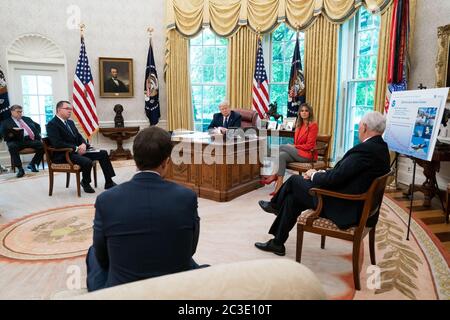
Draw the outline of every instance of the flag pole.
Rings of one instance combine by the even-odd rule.
[[[85,24],[82,23],[79,25],[80,29],[80,33],[82,40],[84,37]]]
[[[152,27],[148,27],[147,30],[147,31],[149,35],[149,44],[151,44],[152,38],[152,34],[154,30]]]
[[[295,23],[296,35],[296,41],[298,41],[299,37],[299,30],[300,28],[298,22]]]

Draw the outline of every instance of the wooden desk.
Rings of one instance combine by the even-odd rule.
[[[275,134],[278,134],[279,137],[292,138],[294,138],[295,134],[295,131],[281,130],[266,130],[266,134],[267,136],[271,136]],[[259,130],[262,131],[264,130]]]
[[[436,186],[437,182],[436,177],[436,172],[439,172],[440,168],[440,162],[446,161],[450,161],[450,144],[439,144],[441,145],[436,145],[431,162],[420,159],[415,159],[419,166],[423,167],[423,172],[426,178],[425,182],[421,185],[414,185],[414,191],[419,191],[423,193],[425,197],[424,198],[423,207],[430,207],[432,198],[440,193]],[[408,189],[403,195],[410,195],[412,190],[412,185],[410,185]]]
[[[110,154],[109,156],[112,161],[122,158],[129,159],[133,158],[130,149],[123,149],[123,141],[128,139],[136,135],[139,131],[139,127],[123,127],[119,128],[99,128],[99,132],[104,136],[109,138],[112,140],[116,141],[117,145],[117,150],[110,150]]]
[[[195,191],[199,197],[221,202],[225,202],[261,187],[260,181],[260,173],[259,148],[266,149],[266,140],[256,137],[239,141],[218,141],[205,135],[201,138],[197,138],[201,134],[197,133],[196,139],[195,134],[176,137],[172,137],[174,148],[166,177],[167,179],[185,186]],[[177,164],[174,155],[179,155],[179,159],[185,159]],[[215,162],[208,162],[209,154]]]

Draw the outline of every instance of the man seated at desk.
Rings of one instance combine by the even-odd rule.
[[[214,114],[213,119],[207,130],[212,133],[222,133],[222,134],[226,132],[228,128],[233,127],[241,127],[241,115],[237,112],[231,111],[230,106],[228,101],[224,101],[219,104],[220,113]]]

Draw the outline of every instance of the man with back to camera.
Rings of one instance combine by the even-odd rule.
[[[24,176],[25,174],[20,156],[20,150],[27,148],[33,148],[36,152],[27,167],[30,171],[35,172],[39,171],[37,168],[42,160],[44,152],[43,145],[40,134],[41,134],[41,128],[39,124],[35,122],[30,118],[22,115],[23,113],[23,108],[19,105],[13,105],[10,110],[11,112],[11,117],[4,120],[1,125],[1,130],[8,147],[9,152],[12,158],[13,163],[18,169],[16,176],[19,178]],[[10,130],[15,130],[18,134],[16,134]],[[23,134],[19,134],[20,131],[23,131]]]
[[[226,133],[227,129],[232,127],[241,128],[241,115],[237,112],[230,110],[230,106],[228,101],[224,101],[219,104],[220,113],[215,113],[211,122],[208,128],[209,132],[214,131],[218,133]]]
[[[124,92],[128,92],[128,88],[127,87],[122,81],[118,79],[118,69],[114,67],[111,67],[110,71],[111,77],[104,82],[104,91],[107,92],[112,92],[117,93]]]
[[[140,280],[207,266],[198,266],[192,258],[196,250],[199,236],[199,217],[197,211],[197,194],[191,190],[172,182],[164,180],[172,149],[171,135],[163,129],[154,126],[140,131],[133,142],[133,155],[138,171],[131,180],[101,194],[96,198],[95,209],[93,244],[90,248],[86,259],[87,267],[87,289],[91,291]]]
[[[258,249],[271,252],[281,256],[285,256],[285,248],[284,244],[288,238],[290,230],[295,226],[298,217],[304,210],[316,208],[318,198],[308,193],[311,188],[319,188],[349,194],[360,194],[366,192],[375,179],[389,172],[390,168],[389,150],[381,135],[385,131],[386,119],[380,112],[369,112],[360,120],[358,132],[360,143],[349,150],[339,162],[332,169],[325,171],[308,170],[304,175],[293,175],[285,182],[279,191],[270,201],[259,201],[259,204],[264,211],[277,215],[269,231],[275,237],[264,243],[258,242],[254,244]],[[324,205],[320,216],[328,219],[335,223],[340,229],[346,229],[359,223],[363,202],[345,200],[334,198],[324,197]],[[376,225],[379,216],[371,216],[367,222],[367,226],[372,227]]]
[[[74,151],[70,153],[70,158],[72,162],[81,166],[82,176],[81,186],[86,193],[95,193],[95,190],[90,186],[92,163],[93,160],[98,160],[103,172],[105,180],[105,189],[113,188],[116,185],[112,179],[115,175],[115,173],[108,155],[105,150],[99,150],[92,152],[89,145],[79,132],[74,123],[70,118],[73,110],[69,101],[59,101],[56,106],[56,114],[53,119],[48,122],[47,127],[47,135],[53,148],[70,148]],[[52,160],[56,163],[65,163],[65,152],[55,152]]]

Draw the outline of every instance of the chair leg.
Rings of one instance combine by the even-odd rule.
[[[297,227],[297,237],[296,256],[296,261],[300,263],[301,261],[302,250],[303,240],[303,233],[304,235],[303,226],[300,224],[298,224]]]
[[[93,165],[93,169],[94,181],[94,185],[97,189],[97,161],[95,161]]]
[[[80,182],[80,173],[78,172],[76,172],[76,177],[77,193],[78,197],[81,197]]]
[[[369,235],[369,246],[371,263],[372,265],[376,265],[375,248],[375,227],[374,227],[370,230]]]
[[[359,264],[360,248],[360,244],[361,242],[357,240],[354,240],[353,245],[352,262],[353,260],[353,276],[355,288],[357,290],[361,290],[360,280],[359,273]]]
[[[325,235],[321,235],[321,249],[324,249],[325,247],[325,243],[326,237]]]
[[[68,188],[70,184],[70,174],[68,171],[66,174],[66,188]]]
[[[49,196],[52,196],[53,186],[54,179],[53,172],[53,171],[49,171]]]

